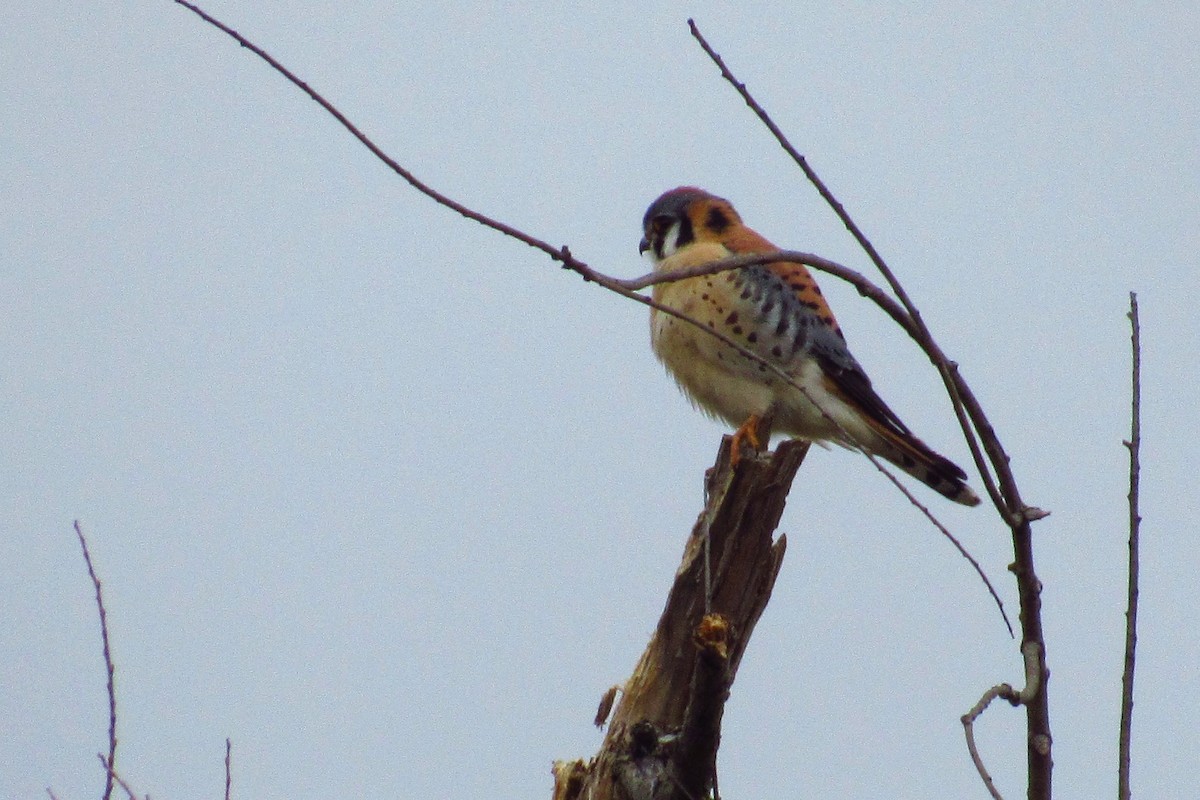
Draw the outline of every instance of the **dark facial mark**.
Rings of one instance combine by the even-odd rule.
[[[676,243],[676,248],[679,249],[693,242],[695,238],[691,221],[685,214],[680,220],[678,237]]]
[[[733,221],[727,216],[723,210],[717,207],[711,207],[708,213],[705,224],[711,230],[717,233],[723,232]]]

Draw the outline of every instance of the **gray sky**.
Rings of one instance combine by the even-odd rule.
[[[627,677],[659,614],[723,428],[689,408],[649,351],[645,309],[580,281],[536,253],[439,208],[395,178],[310,101],[247,52],[166,0],[8,4],[0,8],[0,564],[0,797],[94,797],[103,779],[93,754],[105,747],[107,712],[95,608],[70,521],[81,519],[107,592],[120,704],[120,770],[140,793],[178,799],[220,796],[224,739],[232,738],[236,797],[548,797],[551,760],[594,755],[601,736],[589,722],[604,688]],[[205,6],[295,69],[403,163],[440,189],[624,277],[647,271],[636,250],[643,210],[664,189],[690,182],[729,198],[767,238],[869,271],[853,241],[687,35],[691,15],[888,258],[997,425],[1028,502],[1054,511],[1035,531],[1049,651],[1058,796],[1092,798],[1114,792],[1124,584],[1129,289],[1140,292],[1144,343],[1143,595],[1134,755],[1135,793],[1147,798],[1191,795],[1200,763],[1195,449],[1200,231],[1200,11],[1175,4],[1128,6],[1045,3],[1001,10],[974,4],[787,4],[752,14],[721,3],[579,9],[553,5],[213,2]],[[801,470],[782,524],[792,543],[773,598],[746,656],[725,717],[720,784],[726,796],[982,797],[958,719],[991,684],[1021,680],[1018,652],[969,566],[867,462],[846,452],[815,451]],[[961,463],[969,461],[934,372],[892,322],[829,276],[821,281],[856,352],[885,398],[923,438]],[[1016,615],[1007,533],[991,511],[962,509],[916,489],[982,562]],[[1006,796],[1023,795],[1023,713],[997,705],[979,725],[981,750]]]

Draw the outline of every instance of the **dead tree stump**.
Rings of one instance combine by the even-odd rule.
[[[554,800],[702,800],[712,788],[724,706],[753,629],[769,600],[786,548],[786,536],[774,537],[791,483],[809,448],[806,442],[785,441],[773,453],[744,451],[735,467],[731,462],[731,437],[726,436],[705,482],[706,503],[690,535],[658,626],[624,688],[598,755],[589,761],[559,761],[554,764]]]

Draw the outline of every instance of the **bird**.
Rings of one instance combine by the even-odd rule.
[[[806,440],[862,449],[886,460],[949,499],[969,507],[981,503],[962,469],[917,438],[875,391],[869,377],[848,348],[845,337],[817,283],[803,264],[775,262],[653,285],[652,299],[729,338],[762,360],[751,358],[694,324],[656,308],[651,309],[652,350],[696,407],[736,427],[733,452],[737,457],[743,441],[760,448],[757,432],[764,419],[780,433]],[[639,253],[649,253],[656,273],[707,264],[730,256],[778,252],[779,248],[745,224],[729,201],[690,185],[667,191],[651,203],[644,216]]]

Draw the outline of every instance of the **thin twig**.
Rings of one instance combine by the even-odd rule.
[[[917,507],[923,514],[972,566],[983,582],[1000,611],[1003,620],[1010,636],[1014,637],[1014,630],[1005,610],[1002,601],[979,563],[973,556],[949,530],[945,525],[940,522],[907,488],[870,453],[866,451],[862,451],[883,474],[907,497],[911,504]]]
[[[1015,693],[1011,685],[1005,683],[992,687],[985,692],[981,698],[969,712],[961,717],[970,756],[988,792],[994,800],[1003,800],[983,762],[982,758],[977,748],[974,735],[974,723],[994,699],[1001,698],[1014,702]]]
[[[807,390],[777,366],[720,332],[681,312],[633,290],[630,286],[644,287],[654,283],[680,279],[690,273],[681,271],[679,276],[670,276],[659,279],[647,276],[627,282],[599,272],[573,256],[567,246],[555,248],[544,241],[473,210],[434,190],[390,157],[324,97],[267,53],[237,32],[186,0],[173,0],[234,39],[243,47],[253,52],[327,111],[378,158],[413,187],[436,202],[464,216],[543,252],[569,270],[617,294],[677,318],[706,332],[745,357],[761,365],[807,398],[821,414],[837,428],[851,447],[866,456],[876,468],[892,481],[920,512],[963,553],[963,549],[944,527],[880,461],[858,444],[855,439],[820,406]],[[806,254],[788,253],[793,259],[844,277],[866,295],[871,296],[909,332],[914,333],[910,323],[906,323],[903,313],[876,287],[871,286],[862,276],[830,261]],[[1012,627],[998,594],[976,561],[967,557],[996,602],[1010,635]],[[736,267],[707,265],[708,273],[700,271],[695,274],[706,274]],[[762,263],[763,256],[746,257],[748,263]]]
[[[226,746],[225,761],[225,769],[225,800],[230,800],[231,794],[231,741],[228,737],[225,742]]]
[[[115,770],[111,762],[105,758],[103,754],[99,753],[97,755],[102,765],[110,777],[115,780],[126,793],[130,800],[138,800],[137,796],[128,784]]]
[[[263,60],[290,82],[299,88],[333,117],[380,160],[412,186],[440,204],[455,211],[463,216],[544,252],[554,260],[563,261],[570,255],[565,248],[556,248],[513,227],[477,212],[438,192],[423,182],[393,159],[363,133],[337,108],[265,51],[233,29],[208,14],[196,5],[185,0],[172,0],[177,4],[190,10],[206,22],[225,33]]]
[[[969,754],[986,788],[993,798],[1001,800],[1001,796],[983,762],[974,738],[974,724],[994,699],[1004,699],[1014,707],[1028,704],[1041,690],[1041,655],[1039,646],[1033,642],[1027,642],[1022,647],[1026,684],[1019,692],[1007,683],[1002,683],[987,690],[976,705],[960,718],[964,728]]]
[[[107,675],[107,690],[109,705],[109,749],[106,765],[114,764],[117,745],[116,727],[117,721],[114,679],[115,669],[111,654],[105,606],[103,600],[101,582],[94,569],[87,543],[78,519],[74,523],[74,528],[81,546],[88,572],[94,586],[96,602],[101,629],[103,652]],[[107,772],[106,785],[103,800],[110,800],[113,789],[113,773],[110,767]]]
[[[1132,367],[1131,438],[1123,443],[1129,451],[1129,548],[1126,628],[1119,739],[1118,789],[1120,800],[1128,800],[1131,796],[1130,776],[1131,754],[1131,741],[1139,585],[1139,538],[1141,517],[1139,511],[1140,455],[1141,432],[1140,428],[1141,370],[1140,325],[1136,292],[1130,292],[1130,310],[1128,316],[1131,326]]]

